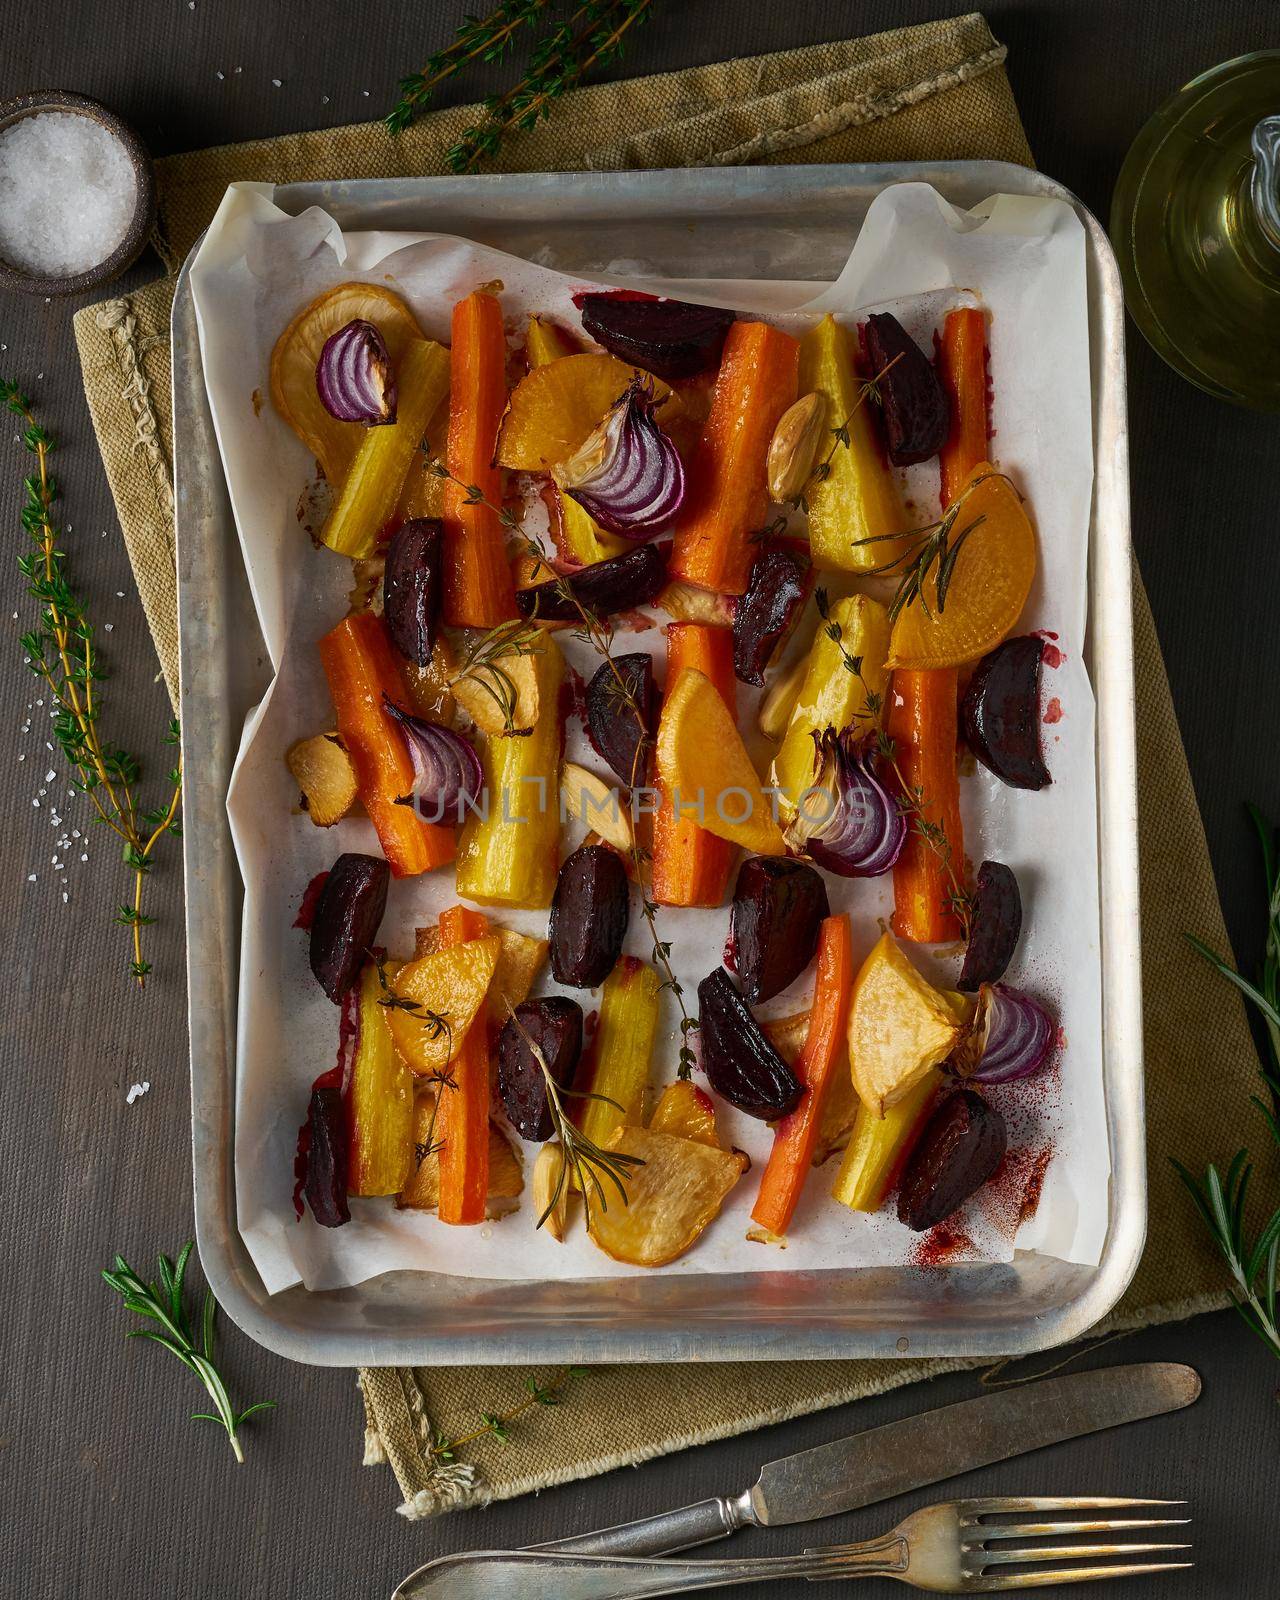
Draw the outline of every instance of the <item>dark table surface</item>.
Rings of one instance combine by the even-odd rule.
[[[119,857],[96,835],[51,867],[63,826],[85,827],[84,803],[64,803],[61,828],[50,821],[67,788],[46,745],[45,712],[20,661],[18,619],[0,665],[10,753],[0,762],[4,870],[3,963],[17,985],[0,1018],[6,1106],[0,1120],[5,1290],[0,1561],[9,1594],[46,1597],[385,1596],[405,1570],[437,1553],[542,1540],[746,1486],[761,1460],[974,1391],[975,1377],[959,1376],[471,1515],[412,1525],[392,1513],[398,1496],[389,1470],[360,1467],[361,1416],[352,1373],[289,1366],[227,1329],[222,1349],[237,1394],[278,1399],[281,1409],[253,1430],[243,1469],[206,1425],[187,1422],[195,1387],[168,1357],[121,1339],[125,1318],[95,1276],[118,1248],[139,1264],[191,1233],[185,1009],[176,854],[153,881],[156,971],[145,998],[129,991],[109,910],[122,893]],[[1275,484],[1280,475],[1280,425],[1214,403],[1171,376],[1135,335],[1130,345],[1134,536],[1159,626],[1233,941],[1245,964],[1258,959],[1263,908],[1257,866],[1240,807],[1246,796],[1278,814]],[[222,0],[72,0],[41,10],[0,3],[0,96],[56,86],[99,97],[136,124],[155,154],[371,118],[388,106],[396,77],[444,41],[463,0],[311,0],[305,5]],[[958,1481],[957,1493],[1094,1492],[1190,1498],[1196,1519],[1196,1571],[1129,1585],[1127,1596],[1254,1600],[1275,1594],[1276,1366],[1230,1313],[1135,1336],[1092,1359],[1187,1359],[1203,1372],[1206,1395],[1191,1413],[1087,1440]],[[1280,11],[1264,0],[1003,0],[989,8],[1037,161],[1103,215],[1124,150],[1159,100],[1197,70],[1254,48],[1280,45]],[[168,714],[83,401],[67,303],[0,296],[0,370],[29,387],[58,436],[73,565],[112,660],[111,724],[120,739],[153,752]],[[737,0],[671,0],[637,39],[624,70],[640,73],[798,45],[952,13],[956,0]],[[869,1536],[928,1496],[916,1496],[823,1526],[821,1539]],[[740,1536],[737,1553],[802,1549],[813,1529]],[[13,450],[0,493],[15,511],[21,456]],[[19,577],[10,566],[11,613],[26,616]],[[136,1079],[152,1086],[131,1108],[124,1095]],[[454,93],[470,99],[480,80],[459,76]]]

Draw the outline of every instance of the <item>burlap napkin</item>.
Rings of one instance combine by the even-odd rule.
[[[889,33],[579,91],[567,98],[552,120],[508,146],[502,160],[520,170],[591,170],[700,164],[986,158],[1032,162],[1002,64],[1005,53],[979,15]],[[1174,1152],[1194,1166],[1231,1155],[1257,1060],[1235,993],[1190,953],[1181,935],[1187,929],[1225,950],[1226,938],[1207,849],[1145,592],[1135,594],[1144,986],[1152,1229],[1136,1281],[1102,1329],[1118,1330],[1186,1316],[1225,1303],[1223,1271],[1167,1164]],[[510,1444],[483,1438],[445,1465],[431,1451],[433,1428],[450,1437],[471,1431],[480,1412],[522,1394],[524,1374],[506,1368],[366,1370],[359,1375],[367,1409],[366,1459],[391,1463],[412,1516],[519,1494],[864,1396],[934,1374],[955,1362],[850,1362],[597,1368],[571,1382],[559,1406],[532,1411]],[[174,279],[168,277],[132,295],[78,313],[76,329],[88,400],[146,613],[171,691],[176,685],[177,642],[170,457],[168,322]],[[444,151],[476,112],[471,106],[437,114],[394,141],[377,125],[311,133],[174,157],[159,163],[162,245],[172,265],[188,250],[232,179],[292,180],[439,173]]]

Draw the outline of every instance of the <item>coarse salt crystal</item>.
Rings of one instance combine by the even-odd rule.
[[[46,111],[20,118],[0,132],[0,256],[21,271],[68,275],[86,271],[104,261],[123,242],[137,206],[137,179],[126,149],[115,135],[89,116],[72,112]]]
[[[132,1084],[126,1095],[126,1104],[131,1105],[138,1099],[149,1091],[150,1087],[149,1081],[143,1081]]]
[[[272,86],[278,88],[282,86],[282,81],[278,78],[274,78],[271,80]]]

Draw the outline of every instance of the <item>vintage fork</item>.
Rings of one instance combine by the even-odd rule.
[[[818,1580],[877,1575],[893,1577],[917,1589],[950,1594],[989,1593],[1175,1570],[1192,1565],[1186,1561],[1113,1562],[1107,1559],[1188,1550],[1188,1544],[1153,1542],[1046,1544],[1046,1540],[1186,1525],[1188,1518],[1110,1517],[1087,1520],[994,1521],[1009,1514],[1113,1511],[1126,1508],[1179,1505],[1183,1502],[1121,1498],[972,1498],[934,1505],[915,1512],[885,1536],[859,1543],[807,1550],[803,1555],[704,1561],[602,1557],[537,1551],[477,1552],[442,1558],[423,1566],[396,1589],[393,1600],[572,1600],[619,1600],[679,1593],[731,1584],[802,1578]],[[1048,1562],[1073,1564],[1032,1571],[1008,1570]]]

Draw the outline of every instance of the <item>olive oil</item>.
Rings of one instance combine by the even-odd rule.
[[[1212,394],[1255,409],[1280,410],[1280,51],[1266,50],[1228,62],[1191,81],[1156,112],[1129,151],[1114,193],[1111,228],[1130,312],[1152,346],[1176,370]]]

